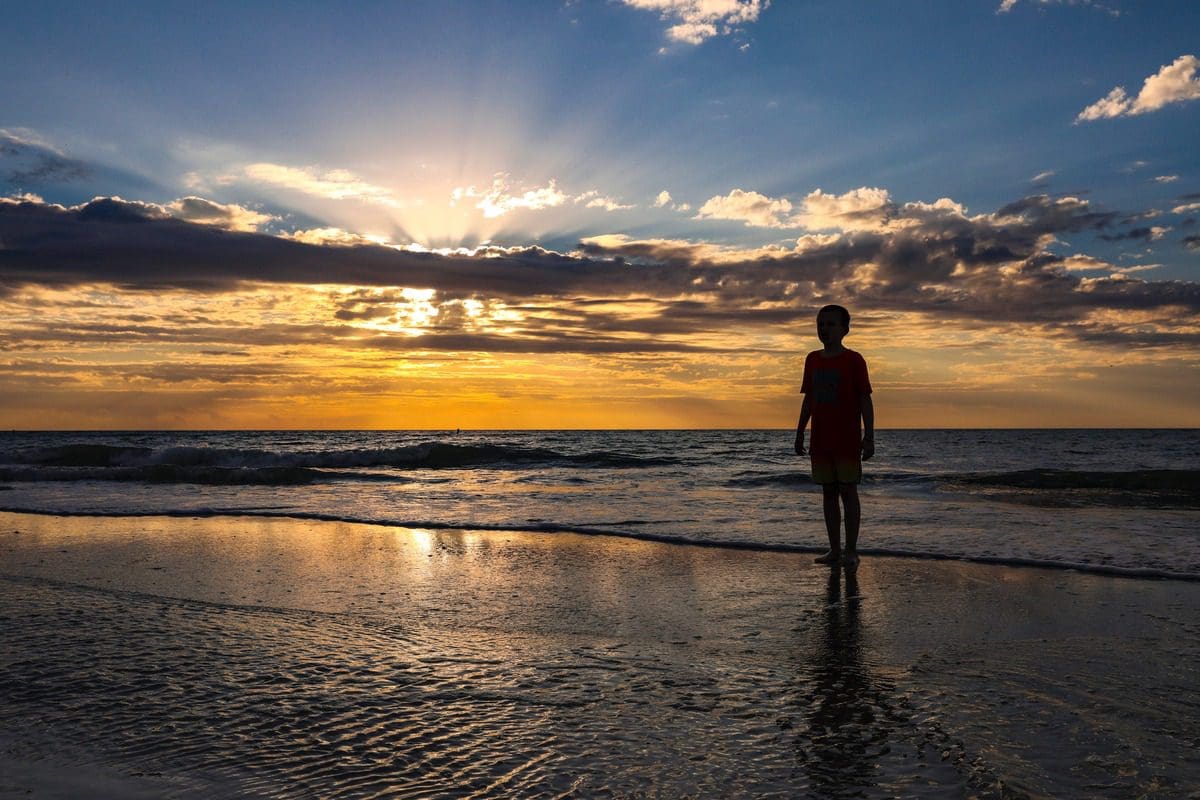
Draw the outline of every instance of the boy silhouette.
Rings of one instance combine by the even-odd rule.
[[[816,321],[817,334],[824,347],[808,354],[805,361],[801,390],[804,397],[796,434],[795,453],[806,455],[804,439],[806,426],[812,420],[812,437],[807,452],[810,456],[813,480],[822,486],[824,516],[829,542],[829,551],[814,560],[818,563],[854,566],[858,563],[857,547],[861,510],[857,489],[862,473],[861,460],[870,459],[874,453],[873,433],[874,415],[867,364],[860,354],[843,346],[842,342],[850,328],[850,313],[841,305],[828,305],[819,310]],[[845,548],[840,543],[841,512],[839,500],[845,511]]]

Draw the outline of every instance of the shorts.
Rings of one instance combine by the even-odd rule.
[[[862,478],[861,451],[855,451],[823,449],[819,450],[810,450],[812,476],[815,483],[823,485],[836,484],[858,484]]]

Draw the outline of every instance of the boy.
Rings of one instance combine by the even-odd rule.
[[[857,487],[861,477],[861,460],[870,459],[874,453],[873,434],[874,414],[866,362],[860,354],[844,347],[842,341],[849,331],[850,314],[843,306],[827,304],[817,315],[817,335],[825,348],[807,354],[801,388],[804,397],[796,434],[795,450],[798,455],[805,455],[804,435],[808,421],[812,419],[812,439],[808,449],[814,482],[822,484],[824,515],[829,541],[829,551],[816,559],[817,563],[854,565],[858,564],[857,545],[861,513]],[[839,498],[845,510],[845,548],[840,545],[840,517]]]

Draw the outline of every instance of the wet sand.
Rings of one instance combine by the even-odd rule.
[[[0,513],[0,716],[0,796],[100,797],[623,797],[894,797],[1190,797],[1199,791],[1200,584],[1118,578],[1051,570],[866,557],[855,574],[821,567],[802,554],[715,549],[571,534],[418,530],[266,518],[69,518]]]

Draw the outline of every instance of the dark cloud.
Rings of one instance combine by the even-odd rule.
[[[259,212],[233,204],[225,205],[195,196],[188,196],[175,201],[164,209],[173,217],[190,222],[206,224],[233,230],[248,231],[257,230],[259,226],[277,218],[272,215]]]
[[[690,349],[661,337],[731,330],[739,326],[780,326],[807,319],[815,305],[842,300],[867,311],[924,311],[974,321],[1065,321],[1082,319],[1095,309],[1149,309],[1174,305],[1188,314],[1200,313],[1200,283],[1122,278],[1088,279],[1066,269],[1062,258],[1046,249],[1046,242],[1059,234],[1110,230],[1118,217],[1078,199],[1038,195],[1009,204],[994,214],[969,217],[942,209],[900,218],[889,228],[804,240],[800,249],[754,251],[739,258],[709,245],[672,241],[632,241],[609,237],[584,241],[572,256],[537,248],[491,248],[474,255],[407,252],[377,245],[313,245],[264,234],[231,231],[172,218],[161,207],[104,197],[73,209],[33,202],[0,201],[0,292],[27,285],[62,286],[102,282],[134,290],[189,289],[215,293],[245,284],[342,284],[364,288],[341,299],[333,315],[343,322],[393,319],[407,301],[398,288],[436,289],[439,312],[425,335],[363,338],[361,326],[251,326],[244,338],[230,339],[226,327],[192,319],[188,325],[94,326],[79,336],[129,340],[184,339],[212,345],[219,343],[293,345],[349,341],[383,349],[480,350],[495,352],[619,352]],[[515,332],[503,336],[475,331],[465,311],[445,301],[470,298],[530,310]],[[1184,240],[1194,250],[1195,236]]]
[[[1152,228],[1143,226],[1130,229],[1128,231],[1116,234],[1102,234],[1098,237],[1103,240],[1112,242],[1119,241],[1132,240],[1149,241],[1153,238],[1154,232]]]
[[[432,288],[451,296],[482,295],[519,298],[535,294],[558,294],[602,289],[626,271],[612,264],[574,258],[536,248],[489,252],[484,256],[444,256],[431,253],[404,252],[381,246],[319,246],[267,235],[231,231],[170,218],[160,207],[113,198],[98,198],[82,206],[70,208],[28,201],[20,202],[0,200],[0,289],[29,284],[66,286],[90,282],[104,282],[131,289],[155,290],[173,288],[223,292],[243,282],[294,283],[336,283],[365,286],[404,286]]]
[[[1183,238],[1182,242],[1185,248],[1194,251],[1200,251],[1200,235],[1194,235]]]
[[[1088,203],[1074,197],[1054,198],[1044,194],[1024,198],[1000,208],[994,216],[998,218],[1017,217],[1021,222],[1016,226],[1034,235],[1050,233],[1074,232],[1091,229],[1102,229],[1112,224],[1120,216],[1114,213],[1093,211]]]
[[[28,188],[51,184],[60,184],[83,180],[91,176],[92,170],[84,163],[64,156],[42,145],[25,140],[5,130],[0,130],[0,173],[4,181],[16,188]]]
[[[400,292],[390,291],[379,292],[379,290],[365,291],[353,291],[338,300],[339,307],[334,316],[340,321],[371,320],[384,320],[394,317],[397,305],[407,303],[406,299]]]
[[[227,362],[200,364],[177,361],[165,361],[154,363],[130,363],[110,362],[102,366],[78,361],[63,361],[59,362],[19,360],[0,365],[0,373],[6,382],[12,380],[30,380],[68,382],[80,382],[87,373],[119,374],[125,382],[142,380],[175,383],[202,381],[216,383],[246,383],[269,380],[292,375],[286,364],[233,364]]]
[[[748,352],[745,348],[735,347],[725,348],[707,347],[667,340],[598,336],[589,331],[576,334],[560,331],[537,332],[526,331],[524,335],[470,334],[432,334],[413,336],[381,336],[361,341],[362,345],[382,350],[405,351],[435,351],[534,354],[585,353],[592,354],[643,353],[683,353]]]
[[[120,198],[97,198],[75,210],[78,220],[88,223],[122,223],[133,224],[168,219],[170,215],[156,205],[134,201],[127,201]]]
[[[440,351],[444,352],[547,353],[742,352],[740,347],[710,347],[663,338],[613,335],[642,333],[636,326],[612,325],[612,329],[598,334],[591,325],[560,326],[546,320],[530,319],[506,333],[466,330],[452,326],[435,326],[420,334],[380,332],[365,336],[363,328],[349,325],[329,324],[238,326],[159,326],[116,323],[90,323],[29,328],[0,335],[0,351],[30,350],[49,345],[68,347],[82,343],[114,349],[180,345],[215,345],[235,343],[243,347],[334,347],[393,352]],[[687,332],[686,326],[664,324],[653,332],[675,334]]]
[[[227,361],[215,364],[192,364],[175,361],[166,361],[158,363],[114,365],[114,369],[126,380],[139,379],[166,384],[202,382],[247,384],[272,382],[280,378],[292,377],[293,373],[286,363],[237,365]]]
[[[176,216],[187,221],[198,222],[220,222],[227,223],[232,220],[232,214],[229,207],[199,197],[189,196],[178,201],[179,211]]]
[[[787,292],[779,293],[789,279],[805,278],[788,288],[796,287],[794,306],[804,311],[821,302],[843,300],[865,309],[932,312],[954,318],[987,321],[1052,321],[1083,318],[1093,309],[1131,310],[1179,305],[1192,315],[1200,312],[1200,284],[1180,281],[1150,282],[1128,278],[1085,279],[1063,268],[1064,259],[1043,249],[1040,237],[1051,233],[1105,228],[1113,216],[1091,212],[1081,203],[1070,213],[1042,197],[1011,205],[989,218],[952,217],[886,233],[854,234],[799,253],[765,258],[748,265],[742,276],[756,276],[751,294],[739,295],[739,287],[731,279],[697,315],[732,315],[747,322],[760,312],[745,311],[754,300],[787,302]],[[590,248],[594,255],[623,253],[622,246]],[[648,257],[644,242],[635,252],[640,259]],[[678,244],[671,244],[671,258],[678,258]]]
[[[1141,330],[1105,329],[1093,330],[1077,326],[1068,331],[1077,339],[1099,345],[1119,347],[1162,348],[1200,348],[1200,334],[1183,332],[1156,332]]]
[[[393,318],[395,312],[394,308],[374,305],[349,308],[342,308],[335,312],[335,318],[342,321],[369,320],[376,320]]]

